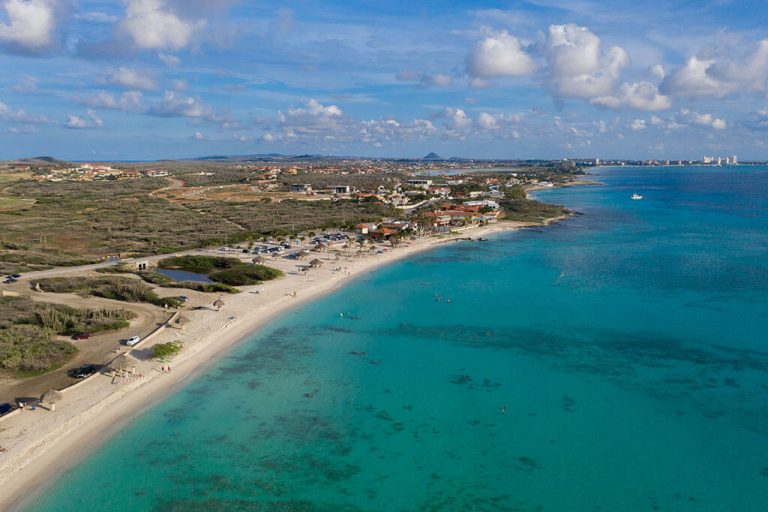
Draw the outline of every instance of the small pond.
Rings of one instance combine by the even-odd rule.
[[[173,279],[176,281],[191,281],[205,283],[214,283],[207,275],[187,271],[170,269],[156,268],[155,272]]]

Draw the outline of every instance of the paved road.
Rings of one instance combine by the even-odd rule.
[[[58,267],[46,270],[27,272],[23,274],[19,281],[40,279],[100,269],[121,264],[128,264],[138,262],[155,262],[169,257],[183,255],[209,255],[213,254],[222,255],[219,251],[211,249],[195,249],[193,250],[183,251],[171,254],[166,254],[150,256],[138,258],[108,260],[99,263],[87,265],[67,267]]]
[[[125,349],[120,341],[132,335],[144,337],[152,332],[161,324],[168,320],[172,313],[150,304],[120,302],[99,298],[84,298],[67,294],[45,294],[32,292],[31,298],[37,301],[53,303],[65,303],[70,306],[77,307],[100,308],[105,307],[128,310],[137,314],[137,318],[130,322],[130,327],[116,332],[109,332],[81,341],[72,341],[79,349],[75,357],[61,368],[39,376],[22,379],[4,379],[0,387],[0,403],[10,402],[20,397],[38,397],[48,389],[63,389],[76,381],[67,375],[68,370],[87,364],[104,364],[116,357],[118,349]]]

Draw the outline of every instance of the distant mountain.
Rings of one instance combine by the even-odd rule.
[[[30,157],[19,159],[13,161],[14,163],[22,165],[41,166],[58,166],[65,167],[70,165],[70,163],[50,156],[38,156],[34,157]]]
[[[434,160],[432,161],[440,160],[444,160],[444,158],[437,154],[433,152],[431,152],[424,157],[423,156],[423,160]]]
[[[327,160],[339,159],[340,157],[317,155],[287,155],[276,153],[269,153],[265,154],[228,155],[211,155],[189,159],[196,161],[236,162],[259,161],[265,162],[268,161],[295,161],[318,160],[322,159]]]

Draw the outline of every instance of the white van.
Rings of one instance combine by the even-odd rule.
[[[138,336],[132,336],[125,341],[126,346],[133,346],[137,345],[140,341],[140,337]]]

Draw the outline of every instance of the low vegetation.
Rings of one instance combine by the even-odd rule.
[[[207,275],[212,280],[221,285],[232,286],[245,286],[259,284],[266,281],[275,279],[283,275],[282,271],[262,265],[244,263],[236,258],[232,258],[208,256],[182,256],[161,260],[158,265],[162,268],[181,270]]]
[[[571,212],[563,206],[544,203],[536,200],[528,199],[525,190],[520,185],[515,185],[505,191],[506,198],[499,201],[500,206],[503,208],[505,220],[524,222],[541,223],[549,219],[569,214]]]
[[[283,272],[277,269],[257,264],[243,264],[232,268],[214,273],[209,276],[212,280],[231,286],[246,286],[260,284],[265,281],[272,280],[282,276]]]
[[[98,269],[97,272],[108,274],[133,274],[138,276],[147,283],[153,284],[165,288],[181,288],[206,293],[240,293],[237,289],[221,283],[207,283],[195,281],[176,281],[172,278],[156,272],[146,271],[137,271],[126,266],[112,266]]]
[[[201,274],[210,274],[215,271],[227,269],[244,264],[239,259],[233,258],[210,256],[203,256],[188,255],[184,256],[166,258],[160,261],[158,265],[161,268],[186,271]]]
[[[30,325],[50,330],[56,334],[70,336],[86,333],[96,333],[121,329],[129,326],[129,320],[136,318],[136,313],[122,309],[101,308],[97,309],[83,308],[76,308],[64,305],[36,302],[29,299],[16,297],[1,297],[0,302],[0,329],[7,329],[15,325]]]
[[[34,325],[11,325],[10,327],[0,330],[0,370],[19,376],[30,376],[44,373],[58,368],[70,360],[77,351],[76,347],[68,342],[56,341],[54,331]]]
[[[157,344],[152,347],[152,357],[156,359],[162,359],[172,357],[178,354],[183,348],[183,344],[179,341],[174,341],[165,343]]]
[[[69,342],[56,340],[57,335],[73,336],[86,333],[96,333],[124,328],[128,326],[130,320],[136,317],[135,313],[121,309],[98,308],[100,309],[76,308],[63,305],[43,303],[20,297],[0,297],[0,370],[20,377],[37,375],[57,369],[70,360],[77,351],[76,347]]]
[[[43,279],[34,281],[32,285],[39,286],[44,292],[61,293],[72,293],[84,296],[95,296],[124,302],[149,303],[164,307],[179,307],[182,303],[179,297],[159,297],[150,286],[140,280],[119,276],[105,276],[103,277],[79,277],[75,278],[65,277]]]
[[[241,242],[264,235],[285,235],[309,230],[352,225],[359,222],[377,221],[387,216],[394,217],[399,214],[389,206],[351,201],[312,201],[254,202],[191,200],[170,201],[152,193],[168,185],[168,181],[162,178],[144,178],[135,180],[111,180],[87,182],[39,182],[23,179],[11,182],[2,192],[3,204],[14,206],[9,209],[0,209],[0,273],[22,272],[66,265],[77,265],[110,256],[134,256],[169,253],[230,242]],[[248,173],[223,174],[219,168],[210,179],[239,182],[247,179]],[[179,174],[185,180],[193,181],[194,175]]]

